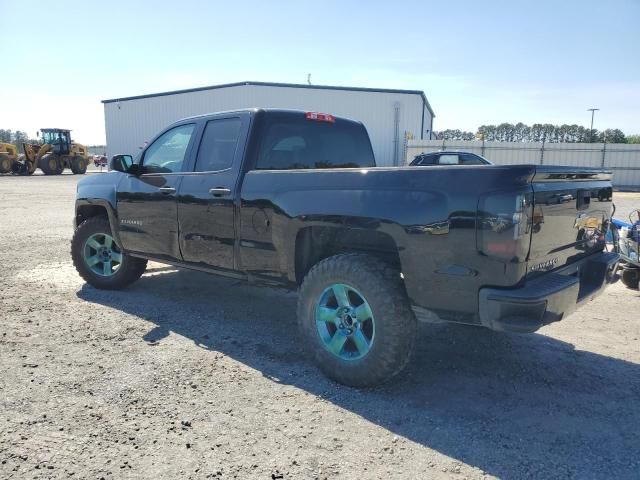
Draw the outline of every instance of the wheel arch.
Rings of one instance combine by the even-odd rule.
[[[114,207],[107,199],[77,199],[76,204],[74,222],[74,229],[83,222],[90,218],[97,216],[102,216],[108,219],[112,234],[118,245],[122,245],[119,235],[119,223],[117,219],[117,215]]]
[[[354,228],[349,226],[329,225],[304,225],[295,233],[292,259],[293,261],[290,270],[290,279],[300,284],[313,265],[326,258],[343,253],[364,253],[376,257],[401,270],[401,261],[399,252],[402,247],[401,243],[397,241],[398,237],[391,232],[364,228]]]

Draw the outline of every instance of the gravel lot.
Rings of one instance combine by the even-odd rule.
[[[568,319],[531,335],[502,334],[469,327],[421,325],[417,351],[405,376],[381,389],[359,391],[333,384],[318,373],[296,345],[295,294],[283,290],[254,287],[154,263],[141,280],[124,292],[103,292],[84,285],[71,264],[69,253],[76,175],[54,177],[0,177],[0,479],[27,478],[235,478],[242,479],[367,478],[640,478],[640,294],[616,284],[604,295]],[[640,194],[615,194],[619,214],[640,205]]]

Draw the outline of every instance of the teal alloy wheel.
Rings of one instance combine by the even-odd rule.
[[[344,284],[334,284],[324,290],[317,303],[315,312],[316,327],[322,343],[327,350],[337,357],[344,360],[357,360],[367,356],[373,344],[375,335],[375,322],[370,306],[362,294],[352,287]]]
[[[83,249],[83,259],[92,272],[100,276],[109,277],[115,275],[119,269],[122,263],[122,253],[111,236],[103,233],[95,233],[88,238]]]

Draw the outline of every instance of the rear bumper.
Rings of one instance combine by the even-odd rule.
[[[508,331],[524,333],[533,332],[547,324],[561,320],[576,310],[581,304],[594,298],[603,291],[607,284],[612,283],[617,279],[615,272],[619,257],[617,253],[601,252],[553,272],[548,273],[526,282],[525,286],[515,289],[493,288],[481,288],[479,294],[479,315],[481,323],[485,326],[495,330]]]

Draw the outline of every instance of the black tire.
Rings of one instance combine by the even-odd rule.
[[[625,268],[623,267],[622,271],[621,280],[624,285],[628,288],[632,289],[637,290],[639,289],[640,281],[640,268]]]
[[[11,172],[15,175],[24,175],[26,171],[26,161],[25,156],[22,154],[18,156],[18,158],[12,164]]]
[[[79,225],[74,234],[71,243],[71,254],[75,268],[83,279],[88,283],[96,288],[114,290],[124,288],[139,279],[146,269],[147,261],[122,253],[122,262],[116,272],[112,275],[107,277],[99,275],[93,272],[84,259],[84,253],[85,244],[90,237],[95,234],[106,234],[111,236],[111,230],[109,222],[107,218],[102,216],[96,216],[86,220]]]
[[[75,174],[85,174],[87,169],[87,163],[89,162],[82,157],[78,156],[72,158],[71,163],[71,169],[74,175]]]
[[[62,160],[53,154],[45,154],[38,162],[38,167],[42,170],[45,175],[58,175],[62,173],[64,168]]]
[[[23,175],[31,175],[36,172],[35,171],[34,163],[29,160],[25,160],[23,168],[20,170],[20,174]]]
[[[6,155],[0,155],[0,173],[10,173],[12,170],[12,165],[13,161]]]
[[[23,175],[25,171],[25,167],[24,163],[14,162],[12,166],[12,173],[15,175]]]
[[[401,372],[408,362],[412,353],[416,334],[416,319],[412,311],[400,277],[400,272],[381,260],[366,254],[350,253],[333,256],[318,262],[307,274],[300,288],[297,312],[299,328],[308,352],[321,371],[330,378],[345,385],[356,387],[374,386],[385,382]],[[343,359],[330,352],[325,346],[316,326],[316,306],[322,294],[333,284],[344,284],[354,288],[360,293],[369,305],[375,321],[375,336],[366,355],[357,359]]]

